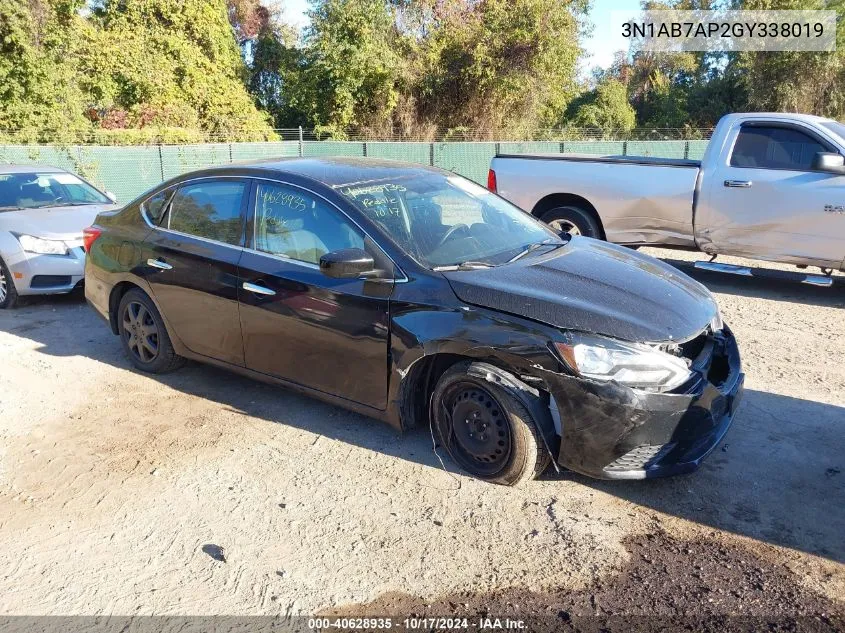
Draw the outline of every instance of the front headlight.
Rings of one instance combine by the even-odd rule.
[[[692,374],[688,361],[645,344],[624,342],[608,338],[567,332],[567,341],[554,343],[564,362],[578,375],[601,381],[615,381],[629,387],[653,391],[667,391],[679,386],[688,380]]]
[[[58,255],[65,255],[69,252],[65,243],[61,241],[44,239],[28,235],[18,235],[17,237],[24,251],[35,254]]]

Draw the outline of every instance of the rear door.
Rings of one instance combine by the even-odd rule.
[[[244,365],[243,349],[238,312],[237,266],[242,254],[245,216],[250,181],[240,178],[217,178],[192,180],[178,185],[163,214],[159,211],[152,215],[160,217],[158,225],[145,242],[142,262],[145,266],[145,274],[169,327],[188,349],[198,354],[238,365]],[[151,199],[148,205],[153,212],[158,201]],[[148,218],[155,225],[155,219]]]
[[[714,253],[754,257],[782,261],[811,262],[817,265],[838,268],[845,255],[845,216],[829,212],[830,205],[845,199],[845,176],[812,171],[811,165],[816,152],[836,152],[838,148],[810,128],[782,122],[743,123],[733,134],[729,152],[706,176],[708,191],[707,204],[696,219],[696,232],[703,250]]]

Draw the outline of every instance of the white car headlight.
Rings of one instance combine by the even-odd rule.
[[[69,252],[67,246],[63,241],[55,240],[49,240],[27,235],[18,235],[18,239],[24,251],[35,254],[60,255],[65,255]]]
[[[602,381],[615,381],[629,387],[653,391],[667,391],[679,386],[688,380],[692,373],[687,360],[667,353],[646,344],[624,342],[609,338],[571,333],[567,333],[568,342],[556,342],[555,346],[563,359],[570,368],[580,376]]]

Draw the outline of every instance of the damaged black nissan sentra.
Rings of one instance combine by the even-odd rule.
[[[303,158],[227,166],[185,174],[160,185],[122,209],[101,214],[86,232],[86,298],[109,322],[135,367],[152,373],[173,370],[188,357],[289,387],[388,422],[400,429],[430,424],[438,442],[467,473],[496,483],[515,484],[539,475],[550,462],[593,477],[637,479],[692,471],[726,434],[744,385],[737,345],[706,288],[663,262],[625,248],[584,237],[559,236],[542,223],[467,179],[435,168],[376,160]]]

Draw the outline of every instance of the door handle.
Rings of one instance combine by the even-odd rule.
[[[147,260],[147,265],[161,270],[170,270],[174,267],[159,259],[151,258]]]
[[[259,295],[266,296],[273,296],[277,293],[273,290],[264,286],[259,285],[247,282],[244,282],[242,285],[243,289],[254,293]]]
[[[734,180],[724,180],[724,187],[741,188],[750,188],[752,185],[752,181]]]

